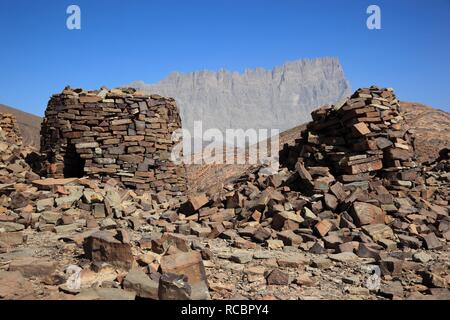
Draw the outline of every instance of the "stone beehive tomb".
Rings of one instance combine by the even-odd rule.
[[[21,136],[20,131],[17,124],[16,119],[12,114],[6,113],[0,113],[0,130],[1,140],[9,144],[13,144],[18,146],[22,146],[22,140]]]
[[[48,164],[47,173],[54,178],[87,176],[105,181],[110,178],[115,178],[121,181],[125,186],[138,189],[151,189],[158,192],[164,190],[175,194],[185,191],[185,168],[175,164],[169,159],[174,143],[171,138],[173,132],[181,127],[181,121],[175,100],[157,95],[144,95],[132,89],[121,89],[90,91],[65,88],[62,93],[53,95],[49,101],[41,127],[41,152],[46,155]]]
[[[350,98],[332,106],[326,106],[312,112],[313,121],[308,124],[306,129],[302,131],[301,139],[296,140],[296,146],[285,146],[281,153],[280,157],[283,164],[296,169],[301,177],[307,182],[302,185],[309,185],[316,190],[327,189],[330,177],[322,168],[329,168],[339,181],[349,188],[368,188],[368,181],[374,178],[382,178],[385,185],[392,190],[404,191],[423,184],[419,174],[421,169],[416,160],[414,134],[399,111],[399,103],[392,89],[373,87],[359,89]],[[305,169],[313,167],[317,175],[324,176],[314,182],[310,174]]]

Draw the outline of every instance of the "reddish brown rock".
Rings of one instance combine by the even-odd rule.
[[[205,270],[200,252],[196,252],[189,252],[163,256],[161,260],[161,269],[163,273],[169,273],[186,276],[188,282],[192,289],[192,299],[209,299],[209,295]]]
[[[19,231],[17,232],[0,232],[0,242],[7,244],[9,246],[16,246],[22,244],[24,241],[24,237],[23,232]]]
[[[50,260],[39,258],[27,257],[29,258],[22,258],[12,261],[9,266],[9,271],[19,271],[24,277],[29,278],[49,278],[56,270],[56,262]]]
[[[206,205],[209,201],[208,197],[204,194],[198,194],[200,195],[190,196],[188,200],[188,201],[183,204],[180,208],[180,212],[186,215],[191,215],[195,213],[201,208]]]
[[[351,214],[357,226],[360,226],[370,224],[384,224],[384,219],[385,215],[384,211],[380,208],[374,205],[368,203],[360,202],[354,202],[352,207]]]
[[[94,233],[85,239],[83,245],[86,257],[94,262],[106,262],[118,267],[128,270],[132,268],[135,260],[131,251],[131,247],[129,243],[123,243],[115,238],[113,233],[106,231],[99,231]]]
[[[266,279],[268,285],[287,285],[290,283],[288,274],[278,269],[273,269],[268,275]]]
[[[322,237],[326,236],[327,234],[331,229],[333,225],[330,221],[325,219],[321,221],[314,226],[314,231],[315,229],[316,233]]]
[[[34,298],[34,290],[31,282],[24,278],[19,271],[10,272],[4,271],[0,271],[0,299],[11,300],[29,300]]]
[[[281,212],[278,212],[274,214],[272,221],[272,228],[276,230],[287,229],[296,229],[300,226],[298,225],[303,222],[303,218],[299,215],[289,211],[285,211]],[[291,222],[291,224],[288,223]]]
[[[354,132],[360,135],[365,135],[370,133],[371,132],[367,125],[363,122],[358,123],[354,124],[352,128],[353,128]]]

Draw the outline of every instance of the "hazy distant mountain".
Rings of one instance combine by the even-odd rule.
[[[203,130],[210,128],[217,128],[223,131],[227,128],[240,128],[244,129],[253,128],[275,128],[283,131],[310,120],[310,112],[321,105],[334,103],[351,93],[351,88],[345,77],[341,64],[337,58],[327,57],[323,58],[300,60],[286,63],[271,70],[259,68],[241,73],[222,70],[217,72],[201,71],[184,74],[178,73],[173,73],[159,83],[153,84],[146,84],[140,80],[127,85],[149,93],[156,93],[175,98],[179,106],[184,127],[192,131],[194,121],[203,120]]]
[[[0,112],[13,114],[16,118],[23,140],[23,145],[30,145],[35,147],[39,150],[40,138],[40,127],[42,119],[40,117],[2,104],[0,104]]]

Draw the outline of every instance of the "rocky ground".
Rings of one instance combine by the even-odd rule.
[[[346,103],[321,109],[312,114],[314,121],[305,128],[296,144],[284,150],[281,169],[273,175],[263,174],[265,168],[255,168],[225,184],[216,194],[197,193],[175,198],[162,193],[126,189],[113,178],[103,183],[87,178],[51,179],[41,177],[31,170],[39,156],[22,149],[0,131],[0,299],[59,299],[76,300],[125,299],[446,299],[450,299],[450,257],[449,252],[450,230],[449,205],[450,163],[449,150],[442,150],[438,159],[425,165],[416,162],[412,134],[398,112],[398,105],[391,89],[374,88],[358,90]],[[346,140],[334,138],[338,131]]]
[[[279,299],[283,300],[314,299],[450,299],[448,288],[450,257],[448,250],[431,250],[413,249],[404,251],[394,250],[378,261],[383,271],[379,288],[370,286],[370,272],[377,261],[373,258],[362,258],[351,252],[332,254],[313,254],[292,246],[280,245],[273,249],[260,246],[254,249],[245,249],[235,248],[233,241],[220,239],[208,240],[193,239],[194,247],[207,247],[208,255],[207,260],[203,260],[209,285],[211,299]],[[135,299],[135,292],[142,296],[157,296],[155,289],[157,283],[153,282],[153,286],[145,286],[147,278],[137,279],[134,285],[144,288],[128,292],[122,289],[127,273],[108,264],[93,270],[88,260],[81,258],[85,251],[74,243],[67,243],[51,232],[27,232],[27,245],[21,245],[9,252],[0,255],[0,279],[0,296],[4,299]],[[73,291],[64,288],[67,277],[65,271],[69,265],[78,265],[84,268],[81,274],[81,289]],[[143,233],[133,233],[133,238],[140,238]],[[156,256],[150,250],[142,255]],[[143,276],[147,268],[141,265]]]

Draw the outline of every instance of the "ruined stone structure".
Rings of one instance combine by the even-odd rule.
[[[389,189],[403,191],[424,183],[419,177],[420,167],[417,162],[414,147],[414,134],[399,111],[399,103],[392,89],[373,87],[359,89],[350,98],[332,106],[326,106],[312,112],[313,121],[309,123],[295,146],[285,146],[280,155],[282,164],[299,171],[300,175],[311,181],[310,176],[304,173],[304,167],[328,167],[339,181],[352,188],[360,187],[364,189],[368,189],[368,181],[374,178],[382,178]],[[314,188],[318,190],[326,188],[329,177],[325,175],[319,183],[316,179]],[[304,163],[297,163],[300,157]]]
[[[53,95],[49,101],[41,127],[41,152],[47,156],[49,175],[56,178],[63,177],[78,177],[87,176],[105,181],[109,178],[116,178],[128,187],[139,189],[150,189],[158,192],[164,190],[174,195],[185,192],[185,168],[174,164],[169,158],[175,142],[172,141],[172,133],[181,127],[181,121],[175,100],[157,95],[146,95],[138,93],[131,89],[114,89],[110,91],[106,88],[96,91],[65,88],[62,93]]]
[[[20,131],[17,124],[16,119],[12,114],[6,113],[0,113],[0,135],[2,136],[2,140],[6,142],[6,143],[13,144],[19,146],[23,145],[22,144],[22,140],[21,136]]]

